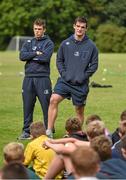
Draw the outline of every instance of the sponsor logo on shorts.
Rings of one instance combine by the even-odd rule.
[[[74,51],[74,56],[79,56],[79,52],[77,50],[75,53]]]
[[[45,91],[44,89],[44,94],[49,94],[49,90],[47,88]]]

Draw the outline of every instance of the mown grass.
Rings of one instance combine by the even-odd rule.
[[[87,103],[85,110],[85,116],[87,116],[94,113],[100,115],[107,127],[111,132],[118,126],[119,117],[121,112],[126,108],[126,54],[99,54],[99,68],[96,74],[92,77],[90,81],[94,81],[97,83],[104,85],[112,85],[112,88],[90,88],[90,92],[88,96]],[[21,89],[23,77],[22,74],[24,66],[23,62],[19,61],[18,57],[18,53],[12,52],[0,52],[0,165],[2,165],[2,150],[5,144],[12,141],[17,141],[17,137],[20,135],[22,127],[23,120]],[[65,132],[64,128],[65,120],[69,117],[75,116],[74,108],[71,101],[65,100],[59,105],[59,111],[58,116],[56,122],[56,132],[55,137],[61,137]],[[55,53],[52,58],[51,65],[51,76],[53,87],[56,82],[58,75],[55,63]],[[34,114],[34,120],[42,120],[42,114],[40,106],[37,101]],[[23,142],[25,145],[28,141]]]

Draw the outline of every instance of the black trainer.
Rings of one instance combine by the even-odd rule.
[[[31,137],[29,133],[23,131],[21,135],[16,139],[20,140],[24,140],[31,139]]]

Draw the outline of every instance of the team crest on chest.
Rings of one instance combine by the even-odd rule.
[[[33,46],[32,49],[33,50],[35,51],[37,48],[37,46]]]
[[[71,42],[66,42],[66,45],[69,45],[70,43]]]
[[[75,51],[77,52],[74,52],[74,56],[79,56],[79,54],[80,56],[79,51]]]

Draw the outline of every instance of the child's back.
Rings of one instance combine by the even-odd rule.
[[[48,167],[55,155],[55,152],[51,149],[46,149],[42,147],[42,144],[49,138],[46,135],[44,126],[43,126],[42,122],[35,122],[31,124],[30,128],[30,132],[33,137],[33,140],[29,143],[27,144],[24,155],[25,155],[24,165],[28,166],[31,165],[33,169],[39,177],[43,178],[45,175],[47,171]]]

